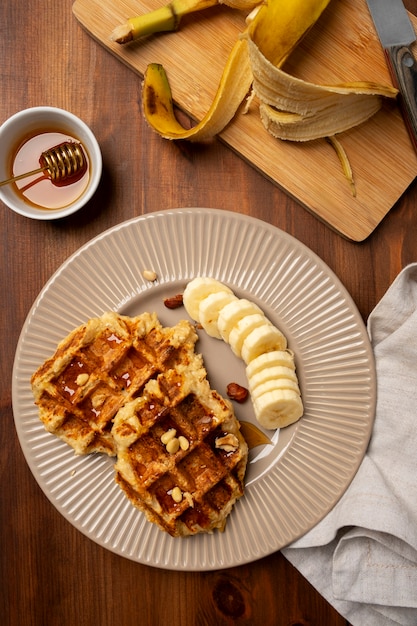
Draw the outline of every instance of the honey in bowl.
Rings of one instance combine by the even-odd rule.
[[[85,164],[76,175],[57,181],[52,181],[47,172],[42,172],[15,182],[16,187],[26,203],[37,208],[47,209],[51,210],[64,208],[78,199],[84,192],[88,186],[90,175],[90,169],[88,155],[84,149]],[[34,170],[40,167],[40,158],[43,152],[65,142],[79,143],[78,139],[68,134],[56,131],[38,132],[34,135],[26,138],[19,146],[15,152],[12,164],[12,176],[17,176]]]

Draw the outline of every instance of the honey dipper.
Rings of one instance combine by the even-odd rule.
[[[57,183],[79,174],[82,169],[86,164],[86,158],[81,143],[69,142],[64,142],[43,152],[39,158],[40,168],[10,178],[0,182],[0,186],[2,186],[36,174],[45,171],[48,175],[53,183]]]

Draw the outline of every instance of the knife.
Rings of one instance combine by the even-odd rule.
[[[417,64],[409,46],[416,40],[416,34],[402,0],[367,0],[368,7],[382,46],[384,50],[387,63],[394,85],[399,89],[400,95],[399,101],[403,116],[414,147],[417,152]]]

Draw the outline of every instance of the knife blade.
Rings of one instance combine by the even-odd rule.
[[[367,0],[368,7],[386,57],[387,64],[394,84],[400,92],[399,102],[406,125],[415,150],[417,151],[417,64],[410,47],[416,39],[416,34],[402,0]]]

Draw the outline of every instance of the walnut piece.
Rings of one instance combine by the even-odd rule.
[[[183,295],[181,294],[177,294],[177,295],[170,297],[164,299],[164,304],[167,308],[171,309],[175,309],[181,307],[183,304]]]
[[[227,385],[227,394],[229,398],[238,402],[241,403],[245,402],[247,398],[249,393],[248,389],[234,382]]]
[[[222,450],[226,452],[232,452],[238,449],[239,445],[239,442],[236,436],[232,433],[228,433],[228,434],[221,437],[217,437],[215,441],[215,447]]]

